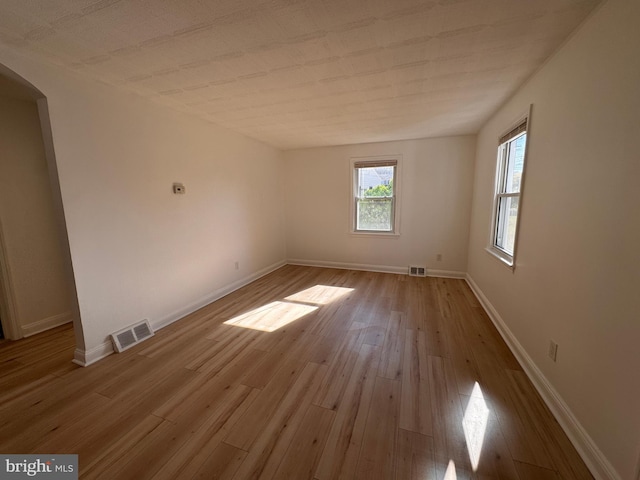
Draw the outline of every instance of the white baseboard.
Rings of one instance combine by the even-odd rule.
[[[378,272],[383,273],[408,274],[408,266],[396,266],[378,265],[362,264],[339,262],[313,260],[289,259],[286,264],[305,266],[309,266],[327,268],[345,269],[352,270]],[[462,272],[431,269],[427,268],[427,276],[432,277],[459,278],[465,278],[466,273]]]
[[[34,322],[21,326],[21,329],[23,337],[28,337],[36,334],[64,324],[72,322],[72,317],[71,312],[64,312],[64,313],[56,315]]]
[[[466,273],[457,271],[440,270],[432,269],[427,269],[427,276],[432,277],[446,278],[463,279],[466,277]]]
[[[603,454],[556,390],[533,361],[488,299],[470,276],[466,274],[466,281],[504,340],[518,361],[540,395],[578,452],[596,480],[622,480],[614,468]]]
[[[77,348],[74,352],[74,358],[72,362],[81,366],[86,367],[108,356],[114,352],[113,343],[109,340],[88,350]]]

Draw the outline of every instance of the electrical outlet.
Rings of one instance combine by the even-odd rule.
[[[556,363],[557,355],[558,344],[551,340],[549,341],[548,356]]]
[[[237,260],[235,263],[235,269],[238,270],[239,270],[239,263]]]
[[[436,260],[438,261],[442,261],[442,257],[443,257],[441,253],[438,253],[436,256]]]
[[[185,186],[181,183],[174,183],[173,186],[173,193],[176,194],[185,194],[186,192]]]

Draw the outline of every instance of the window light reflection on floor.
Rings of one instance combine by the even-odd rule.
[[[487,406],[479,384],[475,382],[472,393],[465,411],[462,423],[472,468],[474,472],[477,470],[480,458],[489,415],[489,410]]]
[[[235,317],[225,322],[226,325],[230,325],[268,332],[273,332],[315,311],[321,306],[332,302],[352,292],[351,288],[316,285],[287,297],[281,301],[275,301]]]
[[[455,468],[455,464],[453,460],[449,460],[449,461],[443,480],[457,480],[456,470]]]

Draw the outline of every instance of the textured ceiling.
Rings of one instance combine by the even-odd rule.
[[[0,0],[0,43],[24,53],[75,71],[282,148],[344,144],[475,133],[492,112],[547,59],[600,1],[597,0],[114,0]]]

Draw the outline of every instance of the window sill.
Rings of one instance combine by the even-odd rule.
[[[362,237],[377,237],[396,238],[400,236],[400,233],[396,232],[386,232],[364,231],[350,231],[349,234],[353,236]]]
[[[500,261],[501,264],[513,271],[515,270],[515,265],[513,257],[512,257],[505,253],[497,249],[491,247],[487,247],[484,249],[496,259]]]

